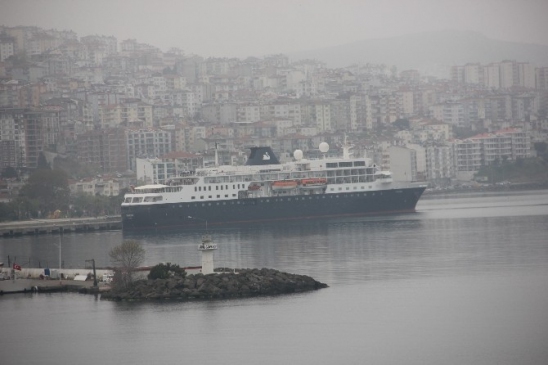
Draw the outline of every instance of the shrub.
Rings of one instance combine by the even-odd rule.
[[[168,263],[164,264],[160,263],[151,268],[148,278],[152,280],[157,279],[167,279],[173,277],[180,277],[184,278],[186,275],[184,268],[180,268],[179,265]]]

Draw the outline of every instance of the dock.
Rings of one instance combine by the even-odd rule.
[[[122,226],[121,216],[103,216],[101,217],[71,218],[45,219],[36,219],[25,221],[20,221],[4,222],[0,223],[0,237],[11,237],[27,235],[50,234],[55,234],[75,232],[83,232],[105,230],[120,230]]]

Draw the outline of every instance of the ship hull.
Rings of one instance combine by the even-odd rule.
[[[425,186],[375,191],[329,194],[314,194],[279,197],[269,197],[238,199],[233,200],[147,205],[122,206],[122,215],[123,231],[128,232],[155,230],[172,230],[203,227],[225,226],[296,220],[307,220],[324,218],[414,212],[417,203],[425,188]]]

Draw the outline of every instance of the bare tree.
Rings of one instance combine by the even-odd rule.
[[[122,244],[113,248],[109,253],[112,263],[120,269],[117,276],[115,273],[115,284],[120,284],[124,287],[127,287],[133,280],[133,271],[142,264],[144,260],[145,251],[140,243],[135,240],[125,240]]]

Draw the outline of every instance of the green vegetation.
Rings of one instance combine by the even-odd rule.
[[[476,180],[484,180],[493,184],[508,181],[513,183],[548,182],[548,162],[543,159],[537,158],[519,159],[519,157],[516,161],[504,160],[503,161],[495,160],[491,165],[482,167],[476,175]]]
[[[27,182],[20,191],[16,200],[17,206],[21,207],[23,212],[31,216],[45,217],[58,210],[62,212],[68,209],[70,193],[68,185],[68,178],[65,172],[61,170],[38,169],[29,178]]]
[[[186,271],[178,265],[169,263],[164,264],[160,263],[151,268],[150,272],[147,278],[151,280],[158,279],[167,279],[171,278],[176,277],[184,278],[186,275]]]

